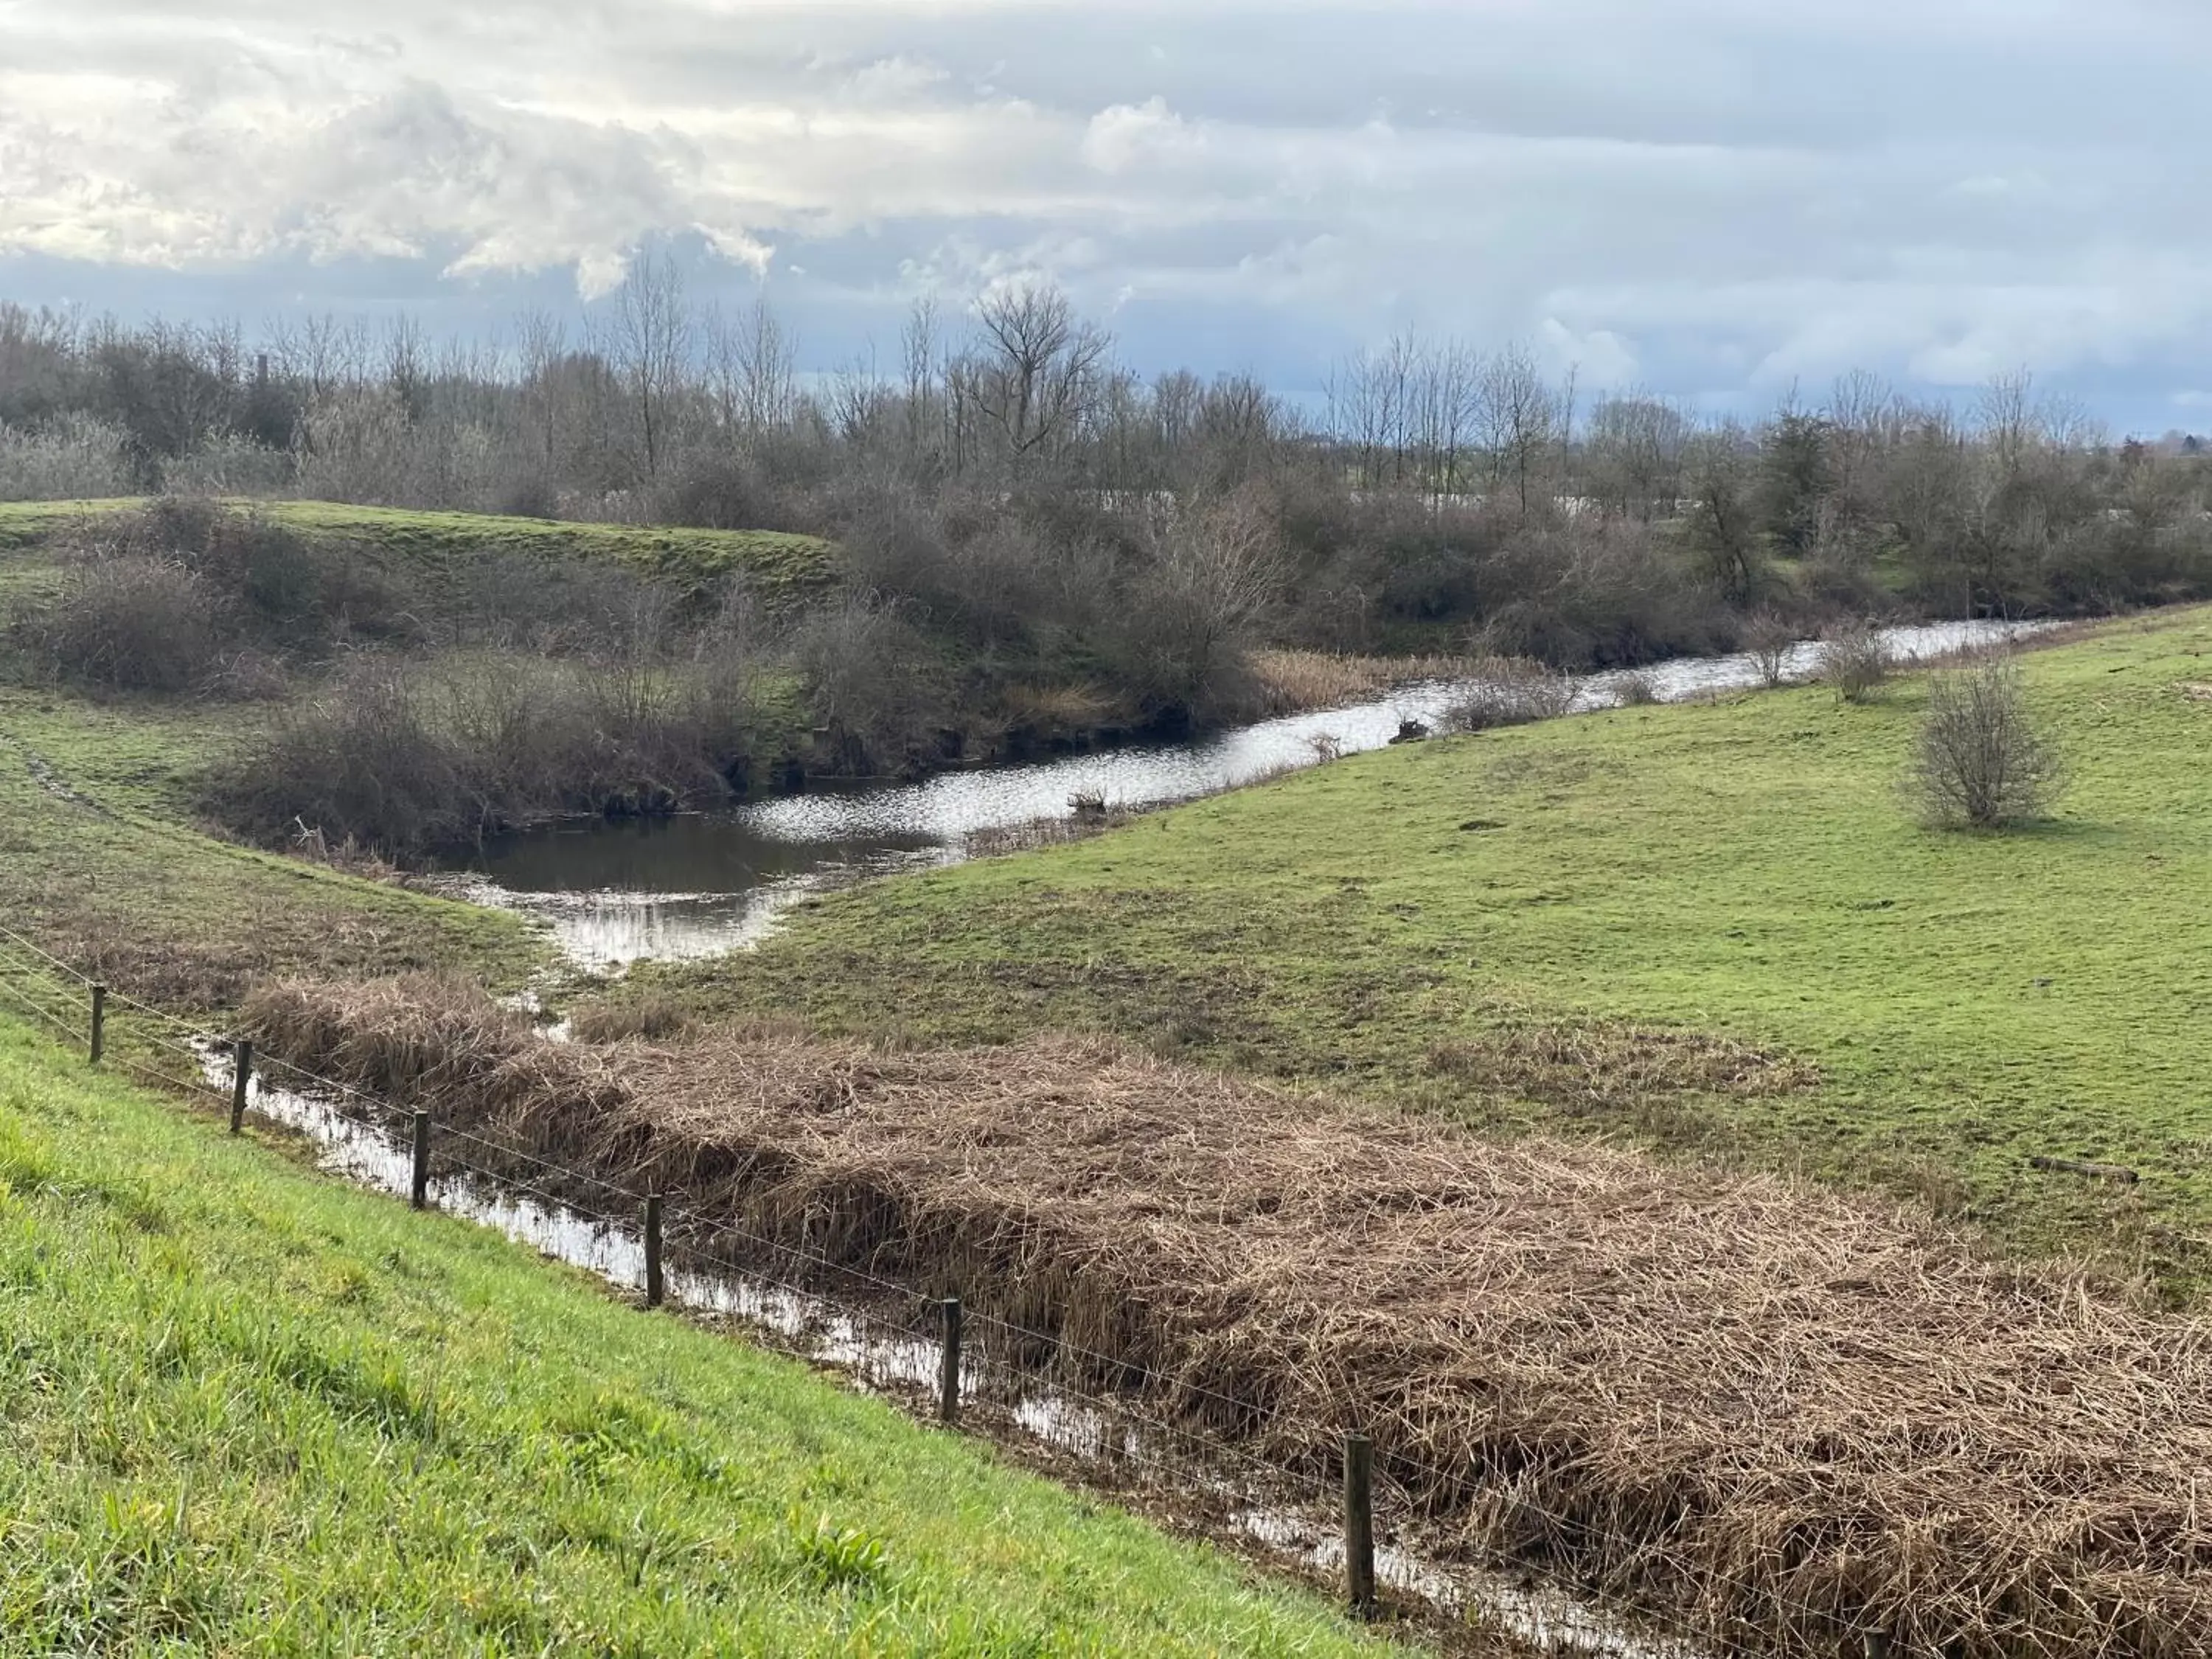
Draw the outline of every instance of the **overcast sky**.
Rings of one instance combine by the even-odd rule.
[[[934,290],[956,309],[987,284],[1048,273],[1112,329],[1139,368],[1253,369],[1286,391],[1318,385],[1334,356],[1407,327],[1491,345],[1518,338],[1593,386],[1638,384],[1717,404],[1757,404],[1860,366],[1923,386],[1961,388],[2023,365],[2124,428],[2212,428],[2212,6],[2204,0],[1457,0],[1457,3],[1079,3],[1078,0],[969,0],[965,3],[418,0],[0,0],[0,295],[124,312],[261,319],[284,310],[414,311],[434,328],[489,330],[526,304],[579,305],[614,284],[641,239],[669,239],[702,295],[766,294],[798,329],[808,367],[848,362],[872,336],[887,356],[912,297]]]

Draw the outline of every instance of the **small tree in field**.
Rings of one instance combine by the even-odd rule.
[[[2058,757],[2035,731],[2027,708],[2017,665],[2004,658],[1991,658],[1931,680],[1929,702],[1907,788],[1930,822],[1942,827],[1996,829],[2035,818],[2050,805],[2062,782]]]

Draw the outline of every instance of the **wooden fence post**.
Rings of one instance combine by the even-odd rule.
[[[430,1144],[430,1118],[427,1110],[416,1109],[413,1115],[412,1163],[410,1200],[413,1208],[422,1210],[427,1208]]]
[[[962,1304],[958,1297],[951,1297],[942,1301],[943,1342],[939,1384],[939,1419],[947,1425],[957,1425],[960,1410],[960,1376],[962,1350]]]
[[[104,1054],[106,1008],[108,988],[95,983],[92,988],[89,1060],[91,1064],[99,1065]]]
[[[1343,1493],[1346,1595],[1352,1611],[1361,1619],[1372,1619],[1376,1610],[1375,1568],[1372,1498],[1372,1446],[1369,1437],[1352,1433],[1345,1437],[1343,1457],[1344,1489]]]
[[[250,1039],[240,1039],[235,1045],[234,1057],[234,1081],[228,1131],[234,1135],[240,1134],[246,1106],[253,1060],[253,1044]]]
[[[643,1236],[645,1259],[645,1297],[647,1309],[656,1309],[663,1304],[665,1287],[662,1262],[662,1196],[657,1192],[649,1192],[644,1199]]]

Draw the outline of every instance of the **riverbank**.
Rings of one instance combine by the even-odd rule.
[[[0,1446],[0,1516],[6,1516],[8,1646],[37,1651],[240,1650],[518,1654],[558,1650],[921,1655],[993,1652],[1326,1656],[1407,1650],[1357,1632],[1312,1595],[1257,1583],[1249,1568],[1000,1465],[984,1446],[916,1428],[887,1406],[844,1394],[795,1364],[630,1306],[465,1223],[422,1214],[295,1167],[275,1142],[228,1140],[210,1121],[85,1070],[0,1014],[0,1305],[13,1340],[0,1359],[9,1432]]]
[[[1098,1030],[1229,1069],[1343,1088],[1504,1134],[1542,1130],[1626,1139],[1675,1154],[1796,1171],[1916,1200],[2021,1254],[2084,1253],[2181,1299],[2212,1285],[2210,1031],[2203,1018],[2212,934],[2191,895],[2212,890],[2211,706],[2185,689],[2204,682],[2212,620],[2201,607],[2109,624],[2021,659],[2032,702],[2073,769],[2073,786],[2052,823],[2001,838],[1923,830],[1898,793],[1925,691],[1910,677],[1863,708],[1810,687],[1691,705],[1630,708],[1352,757],[1258,788],[1176,809],[1082,844],[941,871],[810,901],[780,936],[743,958],[642,972],[638,992],[675,995],[711,1018],[775,1011],[831,1030],[932,1043],[1008,1040],[1040,1029]],[[1712,1037],[1780,1056],[1818,1076],[1816,1086],[1765,1096],[1675,1063],[1681,1044]],[[2126,1167],[2131,1185],[2034,1167],[2032,1157]]]

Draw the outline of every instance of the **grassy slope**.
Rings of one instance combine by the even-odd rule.
[[[666,1318],[642,1316],[484,1231],[338,1186],[128,1088],[92,1077],[15,1024],[0,1024],[0,1646],[10,1652],[449,1653],[1348,1654],[1370,1647],[1310,1599],[1254,1587],[1237,1565],[999,1466],[978,1446],[916,1429],[885,1407],[843,1395],[799,1367]],[[823,1533],[862,1534],[842,1550],[813,1542]]]
[[[76,962],[97,960],[116,982],[139,994],[209,1007],[224,1005],[239,975],[289,967],[364,975],[442,964],[471,968],[501,987],[519,986],[553,957],[547,943],[519,919],[238,846],[189,828],[189,773],[222,741],[234,711],[210,705],[89,701],[0,687],[0,925],[35,934]]]
[[[836,577],[835,548],[817,538],[775,532],[732,532],[552,521],[492,515],[362,507],[310,501],[272,501],[252,504],[255,510],[304,532],[366,544],[419,562],[437,563],[484,551],[535,557],[604,557],[680,580],[709,578],[743,569],[771,597],[796,597],[828,588]],[[0,502],[0,555],[33,553],[56,534],[85,517],[134,507],[138,501]]]
[[[2056,823],[1997,839],[1919,828],[1898,793],[1925,689],[1908,680],[1874,707],[1842,707],[1820,689],[1746,696],[1718,706],[1635,709],[1376,754],[1152,818],[1090,843],[877,885],[821,902],[761,954],[676,974],[711,1005],[795,1012],[836,1028],[879,1027],[888,1008],[919,1036],[982,1039],[1046,1024],[1104,1025],[1226,1062],[1403,1098],[1499,1127],[1543,1124],[1725,1152],[1926,1194],[2031,1249],[2089,1244],[2137,1251],[2176,1288],[2204,1283],[2212,1196],[2212,706],[2180,689],[2212,678],[2212,614],[2198,609],[2121,626],[2027,659],[2031,693],[2070,758],[2075,785]],[[1468,1088],[1430,1064],[1439,1039],[1480,1039],[1514,1023],[1589,1018],[1650,1020],[1750,1039],[1816,1063],[1823,1085],[1774,1099],[1703,1093],[1625,1105],[1559,1091],[1535,1103]],[[2125,1163],[2146,1174],[2134,1194],[2024,1170],[2037,1152]]]

